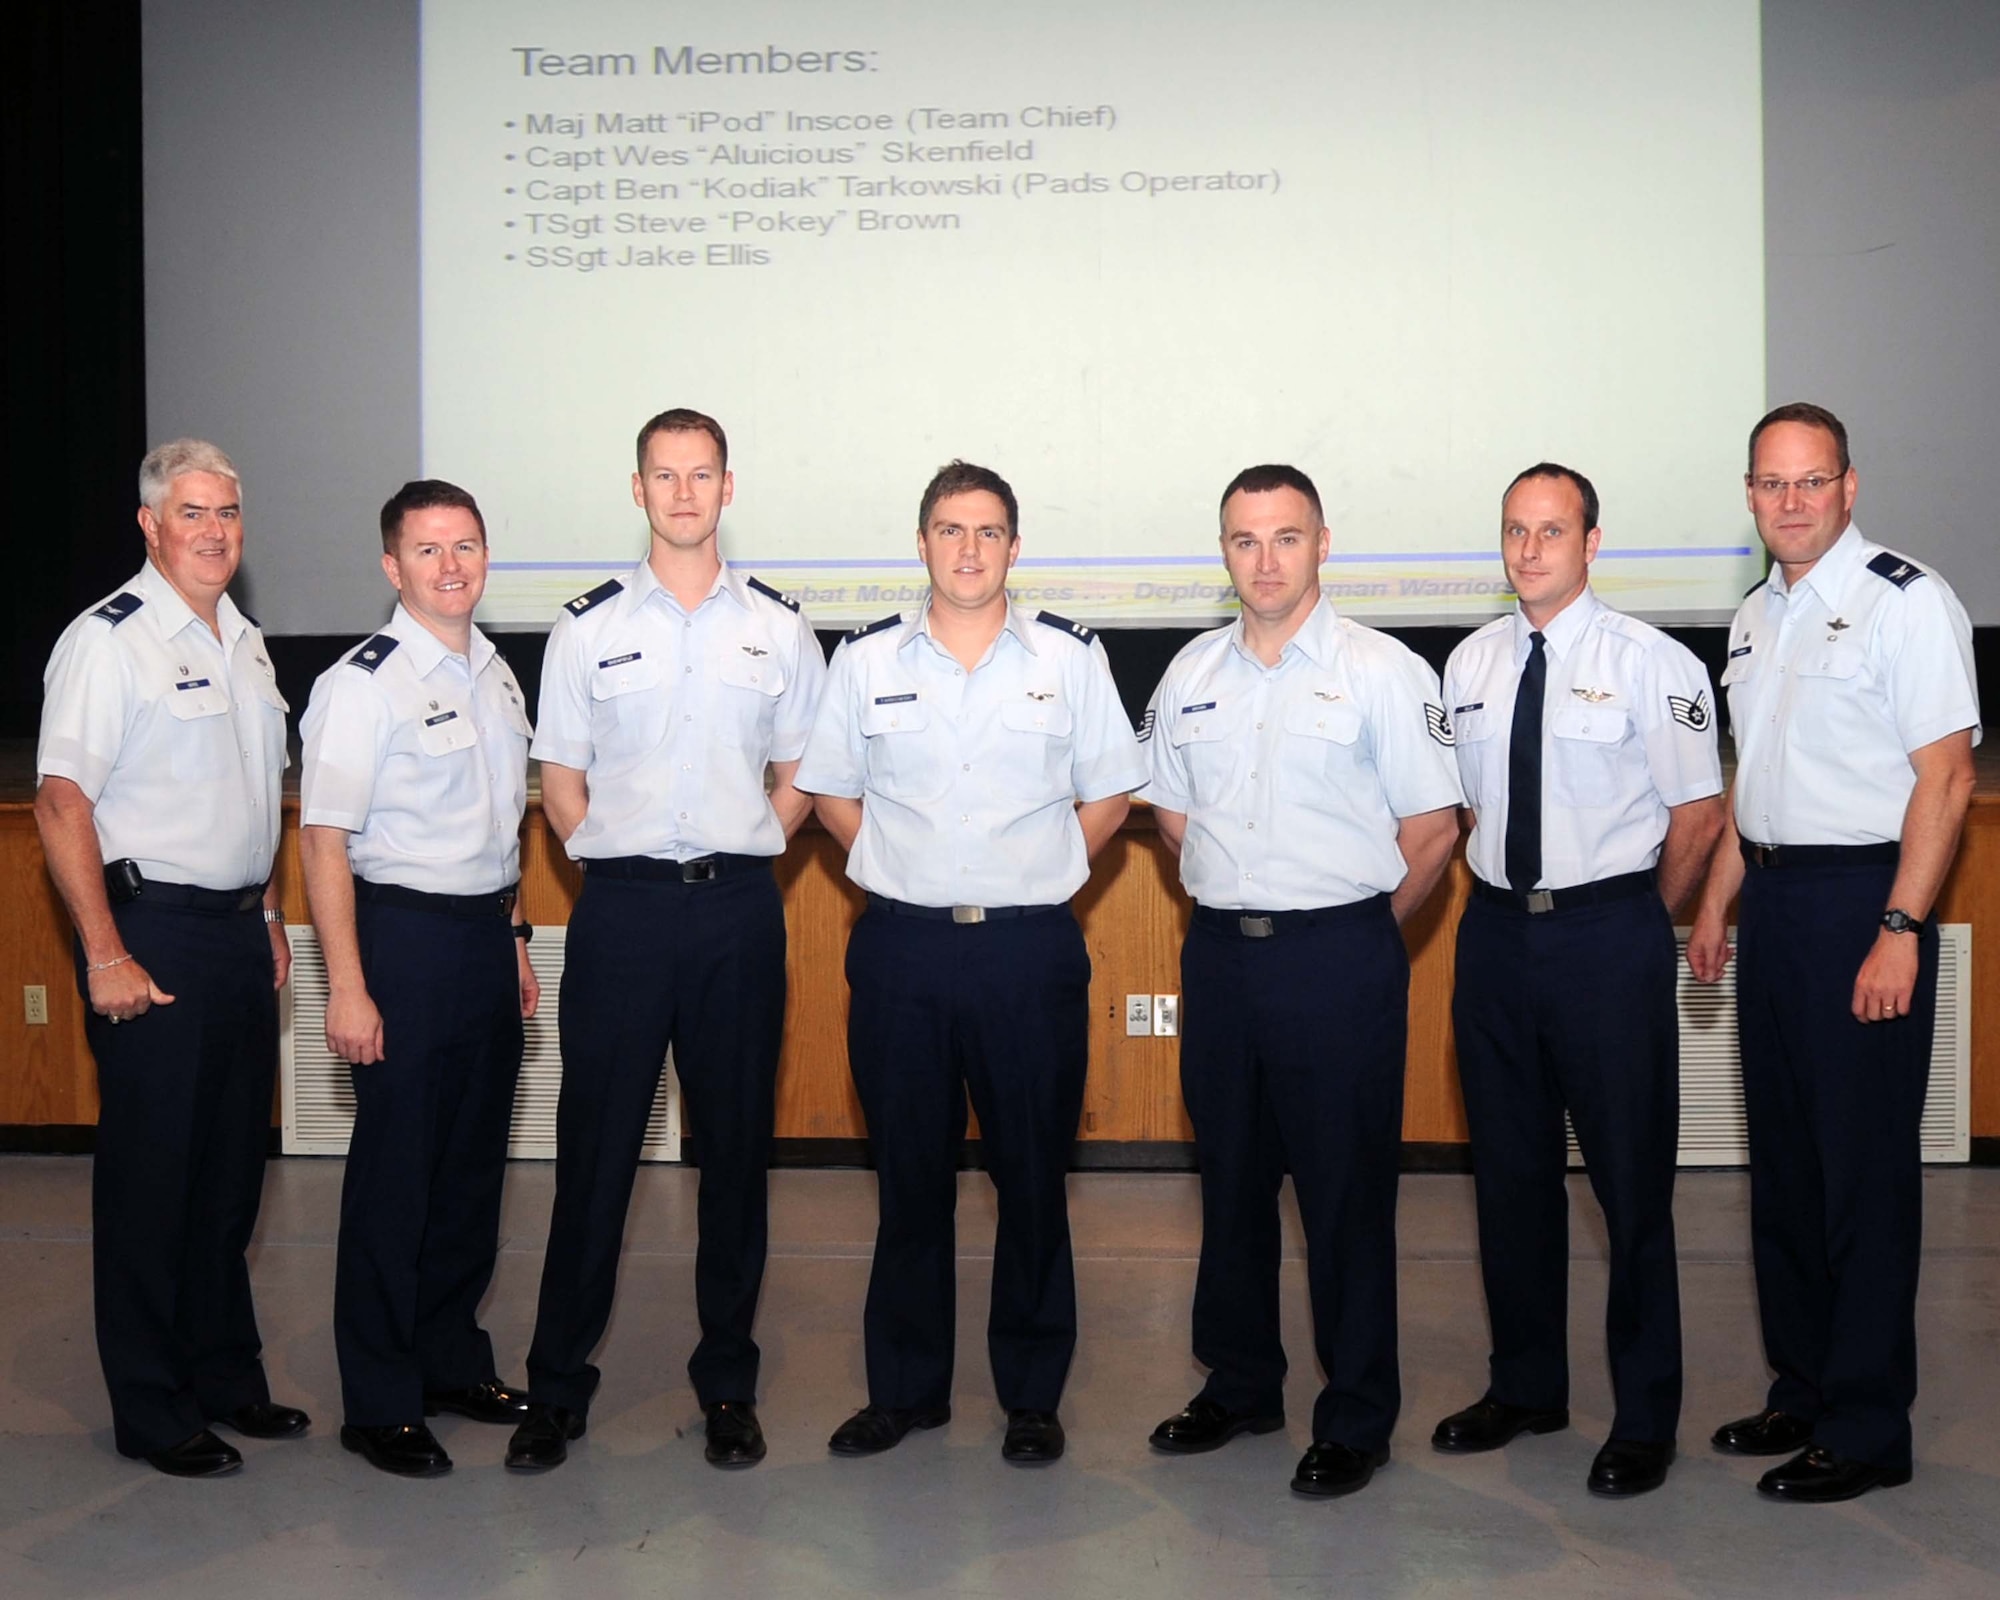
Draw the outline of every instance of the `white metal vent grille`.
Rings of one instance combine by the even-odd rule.
[[[1747,1136],[1736,1029],[1736,965],[1732,962],[1717,985],[1696,984],[1684,961],[1688,930],[1678,929],[1681,1098],[1679,1160],[1681,1166],[1727,1166],[1748,1164]],[[1927,1162],[1963,1162],[1970,1158],[1969,1085],[1971,925],[1941,925],[1936,1028],[1928,1090],[1920,1135],[1922,1159]],[[1583,1166],[1573,1132],[1569,1136],[1570,1165]]]
[[[323,1034],[328,988],[324,960],[312,926],[288,925],[293,954],[292,976],[280,998],[281,1040],[280,1066],[284,1153],[345,1155],[351,1133],[354,1105],[349,1066],[328,1051]],[[539,925],[528,952],[543,989],[537,1015],[525,1024],[525,1047],[509,1138],[510,1157],[551,1160],[555,1155],[557,1105],[562,1078],[557,1019],[567,928]],[[681,1128],[679,1094],[669,1055],[647,1127],[642,1160],[673,1161],[680,1158]]]

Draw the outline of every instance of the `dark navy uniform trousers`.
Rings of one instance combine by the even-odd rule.
[[[1184,1006],[1180,1077],[1201,1170],[1203,1233],[1193,1307],[1193,1350],[1210,1372],[1202,1394],[1232,1410],[1281,1414],[1286,1363],[1279,1329],[1280,1187],[1290,1168],[1304,1230],[1316,1352],[1326,1381],[1313,1409],[1312,1438],[1369,1451],[1387,1444],[1399,1410],[1395,1228],[1407,1035],[1408,957],[1386,895],[1328,910],[1269,913],[1269,935],[1246,936],[1239,912],[1196,907],[1181,953]]]
[[[1739,926],[1738,1010],[1751,1161],[1753,1249],[1766,1358],[1776,1373],[1767,1404],[1814,1424],[1814,1443],[1843,1458],[1900,1469],[1911,1465],[1910,1409],[1917,1390],[1915,1308],[1921,1241],[1920,1127],[1934,1034],[1938,943],[1934,924],[1919,934],[1919,977],[1908,1016],[1863,1025],[1850,1015],[1853,982],[1877,935],[1895,871],[1894,865],[1762,868],[1746,867]]]
[[[388,1426],[422,1421],[424,1390],[464,1389],[496,1377],[491,1341],[476,1318],[494,1268],[509,1125],[523,1046],[517,947],[499,894],[477,915],[370,901],[360,885],[355,917],[365,980],[383,1021],[384,1059],[351,1069],[357,1113],[344,1176],[336,1270],[334,1328],[346,1421],[352,1426]]]
[[[968,1093],[979,1120],[986,1167],[999,1199],[987,1344],[998,1401],[1004,1409],[1057,1410],[1074,1350],[1077,1317],[1065,1178],[1081,1112],[1087,1061],[1089,959],[1080,928],[1067,904],[962,925],[872,897],[852,931],[844,965],[850,987],[849,1054],[878,1177],[879,1225],[863,1322],[869,1401],[888,1408],[943,1408],[951,1398],[955,1332],[955,1208]]]
[[[173,1001],[117,1026],[90,1010],[80,948],[75,962],[101,1098],[93,1172],[94,1297],[98,1348],[110,1396],[116,1447],[136,1457],[172,1447],[239,1407],[269,1400],[245,1254],[256,1223],[270,1138],[278,1027],[271,943],[258,908],[211,912],[140,899],[112,908],[125,946]]]
[[[751,1333],[767,1255],[768,1187],[776,1075],[786,1000],[786,931],[780,894],[768,860],[725,856],[711,881],[625,876],[625,862],[591,862],[568,929],[559,1023],[564,1066],[557,1121],[556,1195],[527,1370],[533,1400],[585,1412],[601,1375],[589,1361],[609,1322],[626,1219],[648,1117],[670,1045],[700,1163],[695,1297],[701,1335],[687,1367],[699,1404],[755,1401],[760,1353]],[[671,863],[649,863],[636,870],[674,873]]]
[[[1672,1204],[1678,1141],[1679,1083],[1676,945],[1669,914],[1651,889],[1628,898],[1536,914],[1474,895],[1458,926],[1453,1024],[1471,1141],[1482,1267],[1492,1338],[1488,1399],[1536,1409],[1563,1409],[1569,1402],[1567,1294],[1570,1268],[1564,1110],[1568,1110],[1609,1235],[1609,1279],[1605,1323],[1615,1402],[1612,1437],[1660,1444],[1675,1440],[1682,1397],[1682,1341]]]

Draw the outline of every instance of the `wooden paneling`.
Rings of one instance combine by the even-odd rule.
[[[1123,1033],[1124,995],[1179,992],[1179,949],[1189,910],[1170,858],[1142,807],[1103,852],[1076,904],[1092,961],[1090,1072],[1080,1133],[1083,1139],[1158,1142],[1192,1137],[1179,1096],[1177,1041]],[[0,876],[14,891],[0,918],[0,1124],[92,1124],[98,1104],[74,983],[68,922],[48,882],[29,807],[0,804]],[[776,1133],[783,1138],[853,1138],[865,1130],[846,1065],[844,953],[848,928],[861,909],[861,895],[844,876],[844,857],[827,835],[809,827],[779,864],[790,942],[787,1030],[778,1088]],[[1460,853],[1433,899],[1404,931],[1413,956],[1404,1137],[1413,1142],[1461,1142],[1466,1137],[1449,1021],[1454,933],[1471,882]],[[2000,1137],[2000,931],[2000,792],[1976,800],[1960,855],[1939,906],[1943,920],[1974,924],[1972,1126],[1974,1137]],[[524,898],[531,921],[564,924],[582,879],[533,812],[523,850]],[[288,920],[304,921],[306,910],[295,839],[296,806],[290,806],[277,871]],[[32,982],[48,989],[51,1023],[31,1028],[22,1021],[21,986]],[[1328,974],[1329,997],[1338,995],[1338,974]],[[1328,1030],[1337,1035],[1340,1019],[1329,1009]]]

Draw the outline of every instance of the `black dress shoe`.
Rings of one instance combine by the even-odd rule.
[[[310,1417],[303,1410],[266,1401],[244,1405],[217,1419],[245,1436],[262,1439],[274,1439],[294,1437],[304,1434],[310,1427]]]
[[[511,1389],[495,1377],[465,1389],[425,1391],[423,1405],[426,1418],[446,1411],[481,1423],[518,1425],[529,1412],[530,1406],[527,1394]]]
[[[504,1466],[517,1471],[543,1471],[559,1466],[567,1459],[567,1442],[582,1437],[586,1430],[585,1414],[560,1407],[531,1404],[525,1419],[517,1426],[509,1441]]]
[[[363,1455],[371,1465],[387,1473],[405,1477],[436,1477],[447,1473],[453,1468],[450,1458],[425,1424],[410,1424],[359,1427],[344,1425],[340,1431],[340,1442],[345,1449]]]
[[[1611,1438],[1597,1453],[1587,1479],[1587,1488],[1591,1493],[1608,1497],[1627,1497],[1647,1492],[1662,1486],[1675,1453],[1674,1443]]]
[[[1752,1456],[1788,1454],[1803,1449],[1811,1443],[1813,1424],[1778,1410],[1766,1410],[1757,1414],[1732,1421],[1717,1429],[1711,1441],[1715,1449],[1728,1453]]]
[[[146,1454],[144,1459],[158,1471],[171,1476],[187,1478],[215,1477],[232,1473],[241,1468],[243,1459],[239,1452],[206,1428],[171,1448]]]
[[[949,1422],[949,1407],[923,1408],[885,1408],[870,1403],[845,1421],[829,1439],[829,1452],[845,1456],[867,1456],[893,1448],[913,1429],[931,1429]]]
[[[1331,1498],[1356,1492],[1368,1484],[1375,1470],[1389,1460],[1389,1447],[1385,1444],[1366,1452],[1338,1443],[1315,1440],[1302,1457],[1291,1483],[1293,1492],[1314,1497]]]
[[[1913,1475],[1910,1467],[1894,1468],[1840,1458],[1823,1449],[1813,1448],[1763,1475],[1757,1486],[1759,1492],[1776,1498],[1803,1503],[1830,1503],[1852,1499],[1877,1487],[1897,1487],[1907,1484]]]
[[[1487,1398],[1442,1419],[1435,1428],[1431,1442],[1434,1449],[1448,1453],[1475,1453],[1501,1448],[1521,1433],[1546,1434],[1568,1428],[1569,1416],[1565,1408],[1546,1409],[1517,1406]]]
[[[1001,1451],[1003,1460],[1016,1466],[1035,1466],[1051,1464],[1063,1455],[1066,1442],[1065,1432],[1055,1412],[1017,1409],[1010,1411]]]
[[[1214,1450],[1241,1433],[1266,1434],[1284,1428],[1283,1412],[1266,1413],[1230,1410],[1207,1396],[1196,1396],[1182,1411],[1160,1423],[1152,1432],[1148,1441],[1153,1448],[1168,1453],[1191,1454]]]
[[[726,1468],[749,1467],[763,1460],[766,1454],[766,1442],[753,1405],[747,1402],[716,1402],[704,1407],[706,1430],[705,1458],[710,1465]]]

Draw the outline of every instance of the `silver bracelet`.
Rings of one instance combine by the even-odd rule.
[[[135,958],[128,953],[117,958],[101,963],[89,965],[86,969],[86,973],[97,973],[130,962]]]

